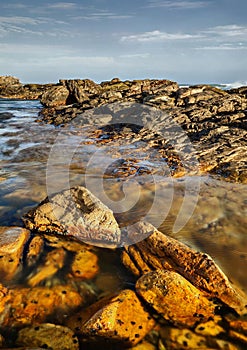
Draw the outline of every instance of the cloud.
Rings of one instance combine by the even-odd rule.
[[[130,15],[126,15],[118,14],[111,12],[101,11],[97,11],[99,12],[93,12],[83,16],[78,16],[73,18],[76,20],[82,20],[80,19],[90,20],[94,20],[98,21],[99,20],[103,20],[108,19],[106,20],[124,19],[128,19],[134,16]]]
[[[124,36],[121,37],[120,41],[125,42],[155,42],[171,40],[185,40],[195,38],[200,38],[201,36],[200,34],[196,34],[176,33],[172,33],[162,32],[158,30],[153,31],[141,33],[139,34]]]
[[[142,58],[146,58],[150,57],[150,53],[136,53],[134,54],[124,54],[119,56],[120,58],[129,59]]]
[[[219,36],[231,37],[235,38],[238,37],[242,37],[247,38],[247,26],[241,26],[234,24],[230,24],[232,25],[217,26],[209,29],[204,33],[213,34]]]
[[[58,2],[56,3],[50,4],[46,7],[53,9],[59,9],[64,10],[73,9],[77,6],[76,5],[75,3],[67,2]]]
[[[11,24],[20,25],[36,25],[44,23],[44,20],[34,18],[30,17],[13,16],[9,17],[5,16],[7,17],[0,16],[0,23],[2,24],[13,25]]]
[[[247,50],[247,45],[242,45],[244,44],[240,43],[236,45],[228,44],[224,44],[208,46],[197,47],[194,49],[199,50],[231,50]]]
[[[150,0],[148,5],[145,7],[152,8],[165,8],[173,10],[187,10],[201,8],[206,7],[209,3],[210,2],[202,1],[164,1]]]

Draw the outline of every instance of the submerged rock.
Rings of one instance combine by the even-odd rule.
[[[30,231],[26,229],[19,227],[0,227],[0,276],[1,280],[11,280],[22,267],[22,256],[25,245],[28,240],[30,235]]]
[[[81,306],[85,303],[85,299],[78,293],[76,289],[68,285],[59,285],[51,288],[45,287],[24,288],[6,289],[0,290],[0,292],[3,296],[0,295],[0,326],[5,328],[8,327],[21,327],[45,322],[50,317],[56,315],[57,319],[59,317],[60,321],[80,306]]]
[[[16,344],[20,346],[26,346],[39,347],[54,350],[79,350],[79,343],[77,338],[72,331],[68,328],[63,326],[47,323],[39,325],[21,329],[18,333]]]
[[[23,219],[26,227],[32,230],[40,232],[52,232],[65,235],[72,236],[82,241],[101,246],[114,247],[119,244],[121,236],[121,232],[112,211],[108,208],[88,190],[82,186],[78,186],[54,195],[46,199],[36,208],[27,213]]]

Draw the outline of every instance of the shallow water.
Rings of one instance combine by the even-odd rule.
[[[121,226],[127,226],[142,218],[149,220],[163,231],[194,247],[211,255],[219,264],[228,276],[247,291],[247,284],[245,273],[247,258],[247,186],[225,182],[208,176],[175,179],[170,177],[167,167],[159,153],[140,140],[133,140],[126,135],[109,143],[106,135],[102,134],[96,139],[92,135],[92,129],[87,126],[77,129],[72,126],[61,128],[34,122],[42,105],[37,101],[0,100],[0,113],[11,113],[11,115],[0,115],[0,224],[8,226],[13,225],[23,225],[21,216],[31,208],[36,205],[49,194],[68,186],[85,185],[108,206],[114,211]],[[110,271],[106,271],[110,279]]]

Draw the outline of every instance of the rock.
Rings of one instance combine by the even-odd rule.
[[[39,232],[52,232],[60,234],[72,236],[82,241],[95,245],[111,247],[115,247],[120,243],[121,233],[119,227],[113,215],[113,212],[103,204],[103,203],[84,187],[78,186],[54,195],[40,203],[40,205],[25,215],[23,219],[26,227]]]
[[[162,269],[174,270],[193,284],[197,288],[202,291],[211,298],[216,298],[236,311],[240,314],[246,313],[246,296],[236,288],[232,286],[228,279],[212,259],[211,257],[204,253],[198,252],[190,248],[184,244],[158,231],[150,224],[141,222],[133,225],[129,234],[135,239],[135,235],[142,235],[147,238],[131,246],[125,248],[122,259],[125,266],[131,269],[135,274],[140,276],[150,271]]]
[[[27,251],[26,260],[25,260],[28,267],[30,267],[36,264],[40,257],[43,251],[44,245],[44,241],[42,237],[37,235],[33,237],[28,246]]]
[[[53,107],[62,105],[66,105],[66,102],[69,96],[69,92],[67,88],[66,87],[62,85],[57,85],[59,86],[53,86],[45,92],[43,93],[40,101],[44,106],[49,107]]]
[[[21,327],[30,325],[43,323],[50,317],[56,318],[61,320],[71,314],[76,309],[84,304],[86,299],[81,296],[76,290],[76,289],[68,285],[59,285],[50,288],[46,287],[22,288],[19,287],[7,290],[5,289],[0,293],[4,296],[0,300],[0,323],[2,327]]]
[[[47,323],[36,326],[29,327],[21,329],[18,333],[18,338],[17,336],[16,344],[20,346],[29,346],[35,347],[48,348],[54,350],[79,350],[79,345],[77,337],[74,334],[69,328],[63,326]]]
[[[207,339],[203,336],[197,335],[190,330],[188,329],[183,329],[168,327],[166,327],[161,329],[160,334],[161,334],[161,338],[168,349],[182,350],[189,349],[193,350],[198,349],[205,349],[209,350],[210,348],[207,343]]]
[[[204,322],[214,316],[215,306],[216,305],[211,302],[195,287],[183,277],[177,273],[172,271],[157,270],[148,273],[139,278],[136,284],[136,291],[146,302],[166,320],[175,325],[191,327],[200,322]]]
[[[45,280],[54,276],[64,265],[64,264],[66,257],[66,253],[64,249],[60,248],[47,253],[43,262],[43,263],[38,266],[36,270],[32,272],[31,276],[28,277],[27,281],[29,286],[34,287],[38,285]]]
[[[1,280],[6,280],[10,281],[22,267],[22,255],[25,245],[28,240],[30,235],[30,231],[20,227],[0,227],[0,272]]]
[[[149,331],[154,327],[155,321],[144,308],[134,291],[130,290],[123,290],[113,297],[109,297],[102,300],[85,310],[81,311],[67,319],[66,325],[75,332],[81,342],[98,344],[102,346],[105,344],[114,344],[126,347],[135,345],[142,340]]]
[[[84,280],[86,279],[90,279],[94,278],[97,274],[99,269],[98,262],[98,256],[93,253],[87,250],[82,250],[75,255],[73,261],[71,265],[71,272],[70,274],[72,278],[80,279]]]
[[[212,319],[202,324],[198,324],[195,329],[195,333],[196,333],[203,336],[209,336],[214,337],[225,333],[226,331],[219,323],[223,324],[222,321],[223,321],[221,317],[219,316],[215,316],[214,319]]]
[[[0,79],[0,97],[4,97],[10,95],[14,97],[21,93],[22,93],[22,85],[19,80],[18,78],[9,76],[1,76]]]

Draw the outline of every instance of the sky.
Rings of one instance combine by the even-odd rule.
[[[0,75],[10,75],[18,77],[23,83],[39,83],[56,82],[60,79],[81,79],[88,78],[98,82],[109,80],[115,77],[126,80],[150,78],[154,79],[169,79],[182,84],[215,83],[239,83],[247,86],[247,0],[241,0],[126,0],[73,0],[69,1],[2,0],[0,4]]]

